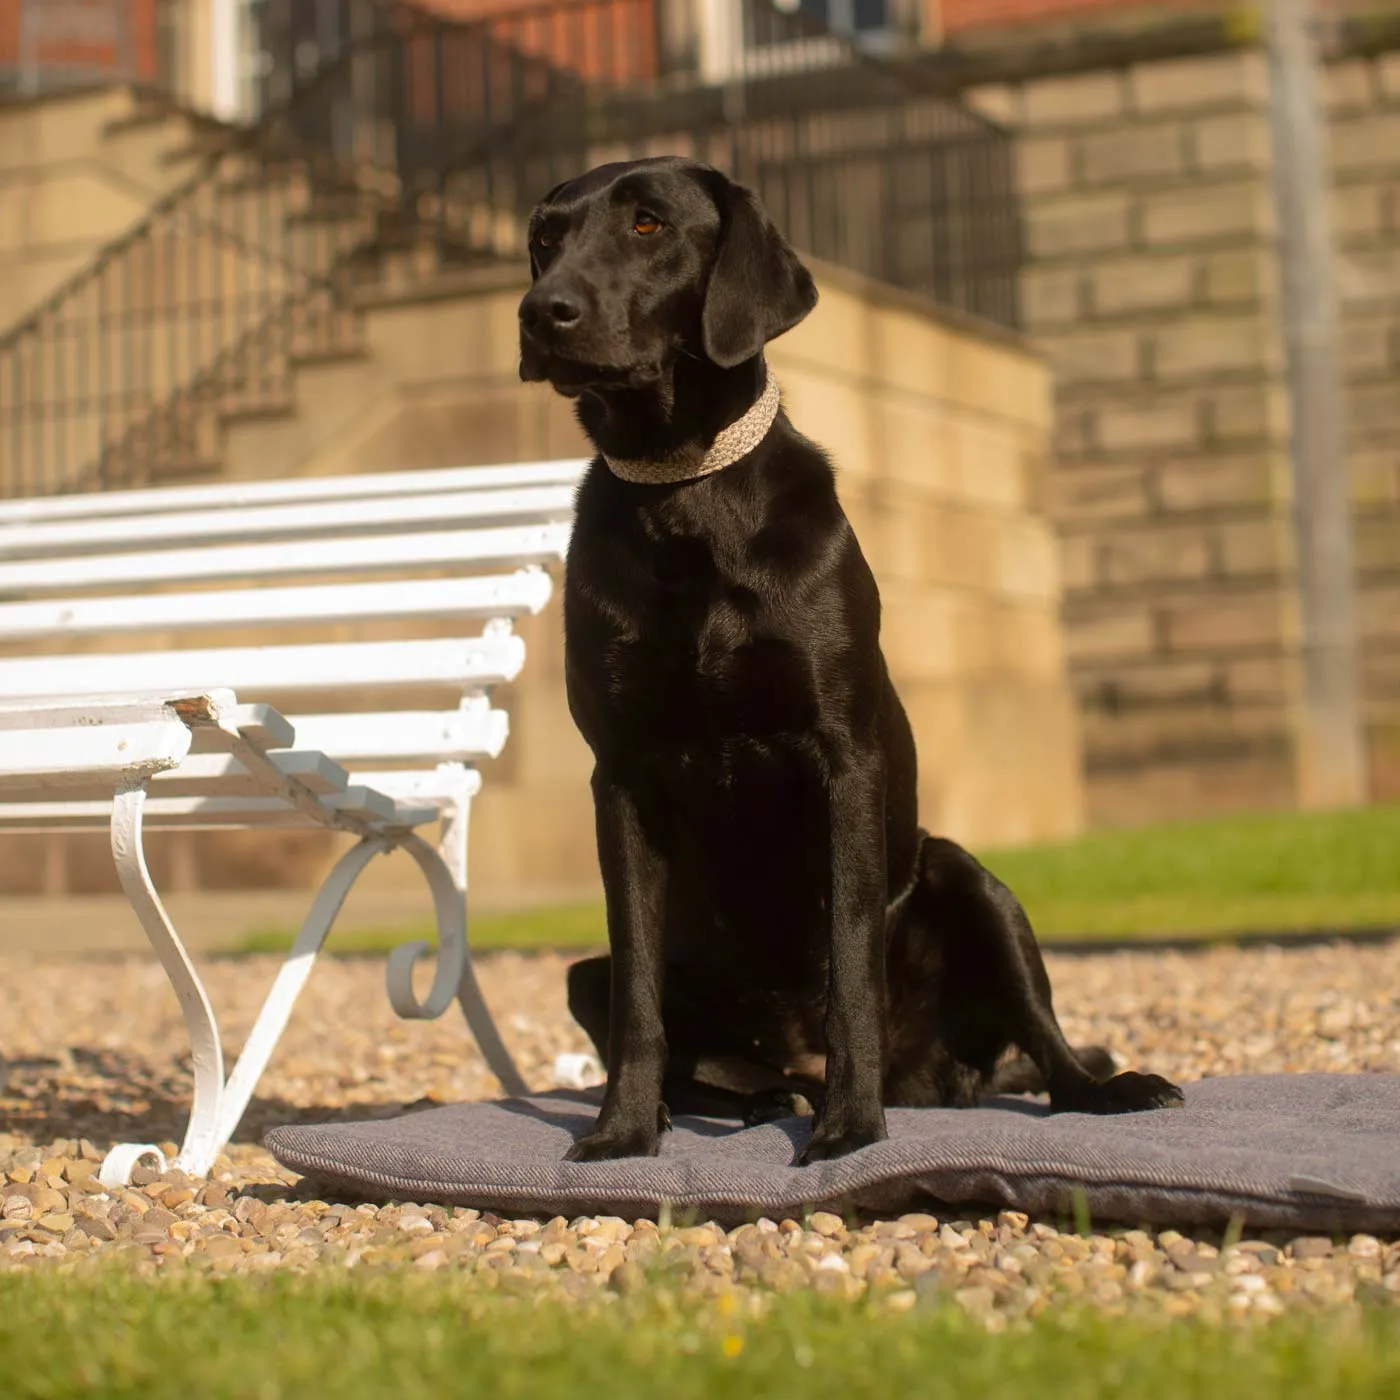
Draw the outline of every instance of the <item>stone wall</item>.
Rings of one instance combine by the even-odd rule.
[[[1016,128],[1030,266],[1023,281],[1026,323],[1056,372],[1057,430],[1051,501],[1064,552],[1067,643],[1084,726],[1091,820],[1114,822],[1294,802],[1297,611],[1292,585],[1287,399],[1278,299],[1265,57],[1244,49],[1207,56],[1139,63],[980,89],[977,103]],[[1400,57],[1339,63],[1328,73],[1353,425],[1351,450],[1373,783],[1377,797],[1400,793],[1400,285]]]
[[[191,137],[182,120],[134,122],[135,101],[129,89],[115,87],[30,102],[0,103],[0,335],[36,307],[58,286],[90,264],[97,251],[144,219],[155,201],[191,175],[191,161],[170,159]]]
[[[1078,720],[1065,672],[1056,539],[1042,510],[1052,407],[1045,363],[1017,339],[947,320],[924,301],[820,265],[821,302],[810,319],[771,348],[789,412],[802,430],[831,451],[840,471],[842,498],[883,591],[885,651],[920,743],[922,818],[931,826],[981,847],[1074,835],[1083,823]],[[524,281],[514,275],[470,293],[376,305],[366,310],[367,357],[351,364],[315,366],[299,375],[297,416],[234,426],[225,445],[229,468],[238,476],[391,470],[576,455],[584,446],[566,402],[543,387],[518,383],[516,309]],[[473,893],[487,903],[545,902],[597,893],[588,754],[568,714],[564,691],[561,618],[557,601],[522,626],[529,658],[521,682],[503,692],[513,732],[501,760],[489,765],[471,828]],[[161,887],[242,888],[299,885],[321,876],[338,847],[319,835],[209,833],[155,837],[152,865]],[[9,841],[0,855],[0,888],[93,893],[114,887],[105,837]],[[418,884],[407,858],[373,866],[368,888]],[[257,644],[273,638],[250,633],[182,637],[179,645]],[[414,702],[439,707],[448,697],[424,695]]]

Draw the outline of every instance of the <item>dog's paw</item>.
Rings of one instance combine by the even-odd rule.
[[[1108,1115],[1181,1107],[1185,1101],[1183,1091],[1163,1077],[1156,1074],[1126,1071],[1074,1095],[1073,1101],[1062,1105],[1064,1110]],[[1052,1110],[1062,1111],[1062,1107],[1052,1100]]]
[[[792,1090],[776,1087],[754,1093],[749,1097],[743,1116],[744,1126],[755,1126],[795,1117],[811,1116],[815,1106],[802,1094]]]
[[[576,1141],[566,1153],[564,1160],[574,1162],[598,1162],[633,1157],[652,1157],[658,1155],[661,1139],[657,1131],[639,1130],[627,1133],[614,1133],[596,1132]]]
[[[885,1139],[887,1135],[884,1125],[880,1123],[868,1127],[854,1128],[843,1131],[825,1131],[819,1126],[810,1141],[797,1158],[797,1166],[804,1166],[845,1156]]]

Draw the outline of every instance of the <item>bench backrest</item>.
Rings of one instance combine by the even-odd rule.
[[[570,461],[83,495],[0,503],[0,706],[32,699],[233,689],[244,703],[272,699],[293,718],[297,749],[316,748],[342,760],[403,764],[480,758],[500,752],[507,720],[486,698],[491,686],[514,679],[523,662],[523,644],[510,627],[515,618],[542,610],[552,591],[547,568],[563,559],[571,526],[574,492],[586,462]],[[436,711],[393,708],[397,697],[446,694],[448,705]]]

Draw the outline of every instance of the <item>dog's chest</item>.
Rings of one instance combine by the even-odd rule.
[[[787,605],[786,592],[755,552],[753,522],[638,511],[604,532],[581,519],[571,551],[565,589],[566,645],[571,701],[586,738],[627,736],[628,749],[717,764],[732,762],[743,750],[804,747],[818,725],[822,657],[812,640],[812,629]]]

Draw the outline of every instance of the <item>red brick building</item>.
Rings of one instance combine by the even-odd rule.
[[[42,74],[46,85],[126,79],[153,81],[157,74],[159,0],[0,0],[0,91],[25,90]]]

